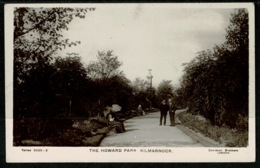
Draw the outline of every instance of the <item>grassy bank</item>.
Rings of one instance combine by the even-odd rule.
[[[189,113],[185,112],[178,113],[178,117],[182,124],[196,132],[199,132],[207,137],[211,138],[227,147],[246,147],[248,144],[248,131],[239,131],[235,129],[231,129],[228,127],[224,126],[220,127],[211,125],[209,122],[202,117],[201,116],[193,115]]]

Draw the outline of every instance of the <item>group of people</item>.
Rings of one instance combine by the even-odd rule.
[[[100,123],[101,121],[105,124],[112,127],[115,127],[117,133],[122,133],[126,131],[124,126],[123,122],[118,119],[110,106],[106,106],[101,115],[99,119]],[[160,125],[166,125],[166,122],[167,114],[169,111],[170,119],[170,126],[175,126],[175,112],[177,109],[173,102],[169,98],[168,102],[165,100],[163,100],[159,108],[160,110]],[[144,110],[143,112],[142,108],[140,104],[137,109],[138,113],[138,114],[145,115]]]
[[[159,108],[160,110],[160,125],[162,125],[162,121],[165,126],[166,124],[167,113],[169,112],[170,118],[170,126],[175,126],[175,115],[176,107],[172,101],[171,100],[170,98],[168,102],[165,101],[167,100],[163,100]]]

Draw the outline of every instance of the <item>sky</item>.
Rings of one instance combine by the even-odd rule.
[[[229,23],[230,14],[234,10],[230,8],[220,9],[222,8],[177,8],[172,5],[155,5],[133,4],[131,5],[109,5],[96,7],[96,11],[88,12],[85,19],[75,19],[70,23],[68,31],[63,32],[64,38],[68,38],[73,41],[81,41],[80,45],[63,50],[62,53],[77,52],[82,58],[82,62],[87,65],[91,61],[96,61],[97,51],[102,51],[113,50],[114,55],[118,56],[118,60],[123,63],[121,69],[129,80],[133,81],[137,76],[144,80],[148,74],[148,69],[152,69],[153,83],[155,88],[163,80],[171,80],[173,85],[178,85],[183,72],[183,68],[182,64],[190,61],[195,57],[197,52],[204,50],[211,49],[216,45],[224,43],[225,37],[225,29]]]

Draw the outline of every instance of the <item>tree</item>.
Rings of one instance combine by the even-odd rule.
[[[249,40],[248,35],[249,37],[249,30],[248,32],[249,27],[248,13],[247,9],[237,9],[231,14],[230,23],[228,27],[226,29],[226,40],[225,44],[229,50],[237,50],[243,48],[248,49]]]
[[[31,69],[29,74],[28,72],[26,76],[24,76],[23,81],[19,83],[15,82],[14,83],[14,117],[34,117],[41,116],[45,113],[46,115],[46,108],[48,105],[48,103],[52,101],[53,95],[51,88],[50,81],[50,77],[54,71],[54,67],[50,64],[39,64],[38,66]]]
[[[150,87],[147,81],[143,79],[139,78],[135,78],[134,82],[133,80],[131,87],[132,85],[133,91],[134,99],[133,103],[135,108],[140,104],[145,108],[152,108],[150,107],[156,105],[156,101],[155,99],[156,97],[155,92],[155,88],[150,88]]]
[[[66,46],[70,46],[80,44],[80,41],[70,42],[69,39],[63,39],[62,30],[68,30],[68,24],[72,21],[74,17],[84,18],[87,12],[90,11],[95,10],[95,8],[38,8],[20,7],[14,9],[14,67],[15,71],[14,76],[18,83],[23,81],[23,77],[27,75],[29,70],[30,70],[39,64],[43,64],[48,63],[52,59],[51,55],[59,49],[65,48]]]
[[[98,51],[97,60],[98,61],[93,61],[88,64],[87,67],[87,74],[96,84],[97,89],[96,90],[96,96],[98,100],[96,100],[100,103],[98,104],[103,107],[107,105],[111,105],[117,103],[121,105],[125,109],[127,105],[128,99],[131,97],[132,93],[132,89],[129,84],[130,82],[124,75],[123,71],[119,70],[122,64],[123,63],[118,60],[118,57],[114,55],[112,50],[110,50],[106,52],[102,51],[102,52]]]
[[[171,83],[171,80],[163,80],[159,85],[157,89],[157,96],[160,102],[161,101],[164,99],[167,99],[171,97],[172,97],[173,93],[173,87]]]
[[[94,10],[94,8],[38,8],[20,7],[14,9],[14,38],[13,40],[14,46],[14,110],[15,116],[19,116],[29,110],[29,106],[38,107],[45,107],[43,100],[46,104],[51,98],[49,80],[54,68],[51,60],[53,59],[52,55],[59,49],[66,48],[64,47],[78,44],[81,42],[70,42],[69,39],[63,39],[62,32],[64,30],[68,30],[68,25],[74,17],[84,18],[86,12]],[[38,108],[43,110],[45,108]],[[36,109],[31,111],[37,111]]]
[[[61,112],[65,112],[68,105],[67,100],[77,94],[81,97],[85,90],[86,75],[79,60],[76,58],[64,60],[60,58],[53,62],[53,56],[57,50],[61,50],[67,46],[80,45],[79,41],[72,42],[68,39],[64,39],[62,34],[64,30],[68,30],[69,23],[76,17],[83,19],[88,11],[93,11],[95,8],[40,8],[20,7],[14,9],[14,32],[13,40],[14,62],[14,137],[34,139],[43,138],[43,134],[48,137],[51,133],[56,133],[71,126],[71,119],[55,118]],[[65,86],[70,81],[71,88]],[[75,72],[70,72],[67,68],[71,68]],[[66,75],[72,77],[67,80]],[[68,65],[72,67],[65,67]],[[65,102],[67,104],[61,104]],[[79,111],[77,108],[75,111]],[[71,89],[71,91],[66,90]]]
[[[181,107],[183,108],[187,107],[187,100],[184,93],[184,89],[181,87],[179,87],[174,90],[172,100],[175,106]]]
[[[93,79],[107,79],[116,76],[124,76],[123,72],[119,70],[119,69],[122,64],[122,62],[118,61],[118,57],[114,55],[112,50],[110,50],[106,52],[100,52],[99,50],[97,57],[98,60],[97,61],[93,61],[89,64],[87,66],[87,71],[89,76]]]
[[[187,64],[185,64],[184,73],[181,83],[181,89],[180,91],[188,102],[189,112],[196,114],[200,114],[204,116],[216,125],[220,125],[225,124],[231,127],[237,127],[236,123],[239,123],[239,116],[248,117],[248,76],[249,78],[248,69],[248,58],[249,54],[248,49],[248,12],[244,9],[237,9],[231,16],[229,25],[226,30],[226,41],[224,44],[214,47],[212,52],[210,50],[199,52],[196,57]]]
[[[67,94],[70,96],[81,94],[80,92],[84,89],[81,88],[84,88],[85,82],[87,79],[87,75],[86,70],[80,60],[81,60],[79,56],[75,56],[73,57],[68,57],[64,58],[58,57],[55,61],[54,66],[56,70],[52,76],[53,80],[53,86],[56,86],[55,91],[60,94]]]
[[[57,101],[58,99],[61,107],[67,107],[67,113],[70,109],[71,114],[75,116],[88,116],[87,111],[88,107],[90,109],[91,100],[94,96],[94,84],[87,76],[86,70],[84,66],[81,62],[80,56],[69,56],[65,58],[57,57],[53,65],[55,69],[52,75],[50,80],[51,80],[52,89],[55,94]],[[63,113],[66,112],[66,109],[63,109],[64,110],[59,112]],[[71,106],[69,109],[69,102]],[[59,102],[53,102],[57,104]]]
[[[144,91],[147,89],[148,83],[146,80],[142,79],[139,77],[138,78],[134,78],[136,79],[132,82],[132,86],[134,90],[134,94],[138,94],[142,92],[146,92]]]

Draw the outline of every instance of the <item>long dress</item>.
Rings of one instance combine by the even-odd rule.
[[[117,121],[114,114],[112,113],[108,113],[106,117],[108,120],[110,126],[115,127],[116,133],[121,133],[125,132],[125,130],[123,122]]]

